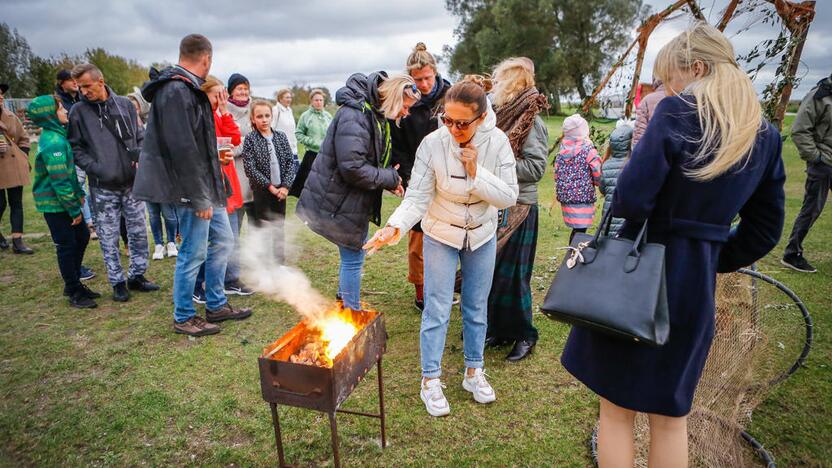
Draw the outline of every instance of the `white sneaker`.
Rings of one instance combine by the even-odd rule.
[[[490,403],[496,400],[496,396],[493,389],[486,379],[486,375],[483,369],[477,368],[473,376],[469,377],[466,370],[465,378],[463,379],[462,386],[465,390],[472,393],[475,400],[476,401],[483,404]]]
[[[168,257],[174,257],[178,256],[178,251],[176,246],[174,242],[169,242],[166,247]]]
[[[165,253],[165,247],[157,244],[155,247],[152,257],[153,260],[160,260],[164,259]]]
[[[449,415],[450,409],[448,402],[443,393],[444,386],[438,378],[437,379],[423,380],[420,392],[420,396],[425,405],[427,411],[431,416],[438,417]]]

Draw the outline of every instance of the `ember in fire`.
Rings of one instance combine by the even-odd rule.
[[[314,331],[308,335],[305,343],[298,348],[297,352],[289,357],[289,361],[293,363],[326,367],[331,367],[335,358],[356,334],[360,328],[355,324],[348,321],[342,309],[338,307],[331,312],[326,318],[317,323],[311,324],[310,329]]]

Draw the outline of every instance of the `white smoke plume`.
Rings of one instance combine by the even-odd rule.
[[[323,295],[313,287],[307,276],[300,270],[294,267],[280,264],[277,260],[274,251],[278,243],[274,236],[278,229],[276,223],[263,223],[263,227],[247,226],[247,231],[241,240],[240,262],[242,279],[245,284],[259,293],[264,294],[275,300],[286,302],[291,306],[305,319],[314,324],[326,318],[327,313],[333,309],[333,301],[325,299]],[[286,258],[291,258],[295,251],[291,242],[294,226],[288,221],[284,223],[285,235],[283,246]]]

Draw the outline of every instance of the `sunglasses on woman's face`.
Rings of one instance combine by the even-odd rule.
[[[458,130],[463,131],[467,130],[470,125],[481,117],[484,113],[480,113],[480,114],[473,118],[469,120],[456,120],[448,117],[443,114],[440,115],[440,118],[444,125],[450,128],[455,126]]]

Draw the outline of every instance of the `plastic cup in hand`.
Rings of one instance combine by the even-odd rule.
[[[229,164],[233,156],[231,155],[232,147],[232,139],[229,137],[217,137],[217,148],[221,161],[225,164]]]
[[[232,148],[232,141],[231,137],[217,137],[217,147],[218,151],[230,151]]]

